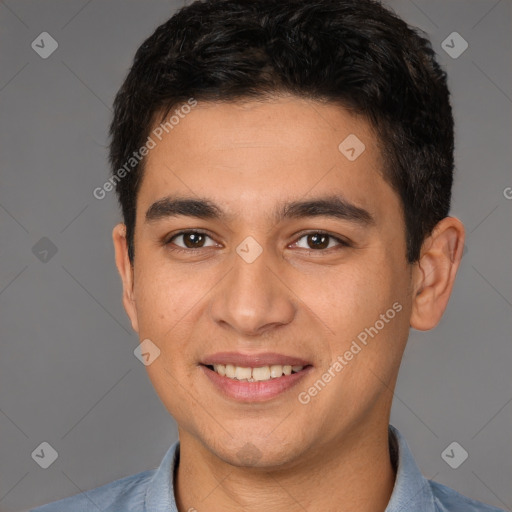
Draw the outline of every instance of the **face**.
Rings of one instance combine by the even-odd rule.
[[[124,275],[126,309],[141,340],[149,339],[161,353],[146,369],[159,397],[180,426],[180,440],[197,444],[213,456],[238,466],[294,465],[315,453],[328,453],[331,448],[387,423],[392,392],[410,326],[412,273],[406,258],[405,226],[399,197],[381,175],[383,160],[369,123],[336,106],[288,97],[272,101],[231,104],[200,103],[150,150],[137,200],[134,268]],[[126,247],[120,237],[117,245],[118,259],[126,261]]]

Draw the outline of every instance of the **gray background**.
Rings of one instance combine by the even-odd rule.
[[[0,121],[1,158],[0,217],[0,321],[1,337],[0,382],[0,511],[19,511],[99,486],[118,478],[157,466],[169,445],[176,439],[176,427],[154,392],[142,364],[132,355],[137,343],[121,304],[121,286],[114,263],[110,229],[120,218],[113,193],[100,202],[91,194],[108,176],[106,143],[111,103],[139,44],[182,3],[165,1],[0,0]],[[441,62],[448,72],[457,126],[456,177],[452,214],[462,219],[467,229],[467,248],[448,310],[440,325],[429,334],[412,331],[399,379],[391,422],[404,433],[424,474],[469,496],[511,510],[512,445],[510,435],[512,410],[511,357],[511,201],[504,196],[511,185],[511,0],[449,1],[404,0],[388,2],[400,15],[429,34]],[[39,468],[30,455],[42,441],[50,442],[60,456],[48,469]],[[457,470],[449,467],[440,454],[454,440],[468,451],[469,457]],[[441,42],[455,30],[469,42],[469,48],[455,60],[442,49]],[[44,60],[30,46],[43,30],[58,40],[59,48]],[[49,238],[58,250],[45,263],[33,248],[43,236]]]

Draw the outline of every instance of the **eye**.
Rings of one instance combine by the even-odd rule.
[[[320,251],[333,248],[337,246],[346,247],[351,246],[348,242],[340,238],[334,236],[322,231],[314,231],[316,232],[305,233],[293,244],[310,251]],[[305,238],[305,245],[300,245],[299,241]],[[338,242],[336,243],[330,243],[332,242]]]
[[[170,249],[178,251],[183,250],[192,250],[200,248],[208,247],[216,245],[211,238],[205,233],[200,231],[194,230],[189,230],[187,231],[182,231],[175,234],[165,242],[165,245],[177,245],[178,248],[172,248]],[[206,239],[210,239],[213,243],[210,245],[205,245]],[[177,244],[176,241],[181,239],[183,245]]]
[[[216,242],[205,232],[196,230],[183,230],[173,235],[164,242],[164,246],[169,246],[169,249],[176,252],[185,252],[208,247],[213,247],[217,246]],[[335,248],[351,247],[350,243],[340,238],[323,231],[313,231],[315,232],[303,233],[292,246],[296,246],[310,252],[321,252]],[[212,242],[207,245],[206,243],[208,239]],[[301,245],[301,240],[304,240],[305,245]]]

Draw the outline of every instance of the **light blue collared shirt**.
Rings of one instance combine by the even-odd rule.
[[[179,440],[170,447],[158,468],[127,477],[89,491],[33,509],[31,512],[178,512],[175,500],[173,485],[173,478],[179,458]],[[504,512],[504,510],[489,506],[461,495],[452,489],[433,481],[427,480],[421,473],[406,442],[397,429],[390,425],[390,448],[396,458],[397,466],[395,485],[389,502],[385,512]]]

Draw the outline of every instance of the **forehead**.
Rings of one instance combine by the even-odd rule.
[[[146,157],[144,176],[139,194],[138,203],[144,207],[172,192],[213,198],[239,214],[245,207],[254,209],[256,202],[261,210],[270,210],[276,202],[285,199],[339,193],[371,211],[378,207],[378,198],[391,200],[391,207],[398,207],[398,199],[382,176],[382,159],[374,131],[367,121],[334,104],[301,99],[294,97],[286,97],[272,100],[231,103],[200,102],[186,114],[181,115],[178,123],[157,132],[158,124],[153,127],[153,133],[161,133],[160,138],[152,136],[156,144]]]

